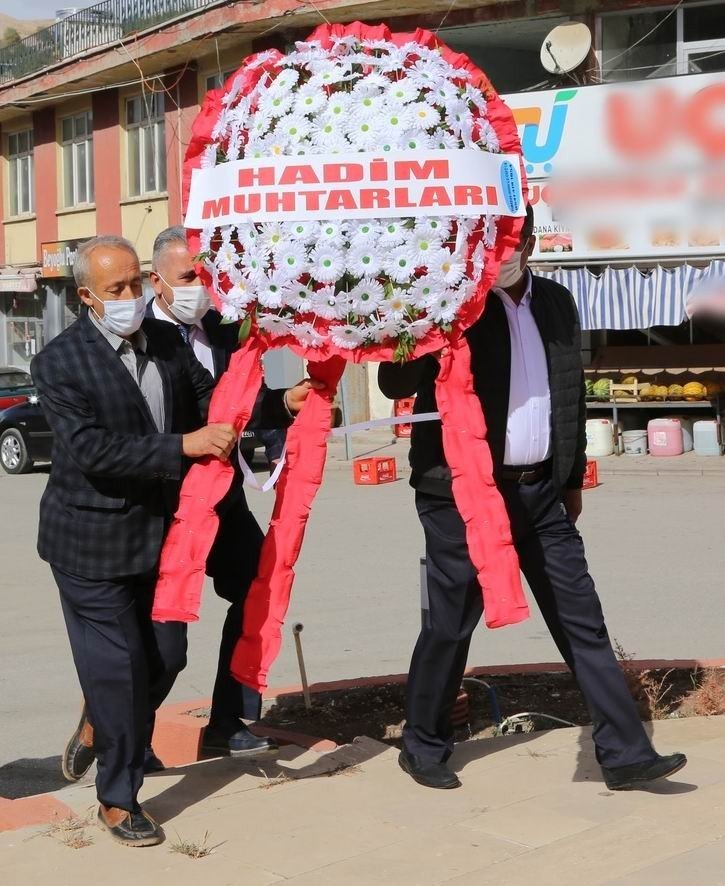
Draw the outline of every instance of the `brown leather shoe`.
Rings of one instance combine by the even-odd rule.
[[[61,762],[63,777],[70,782],[78,781],[88,772],[95,758],[93,746],[94,739],[92,726],[87,717],[87,710],[84,702],[80,720],[76,730],[66,746]]]
[[[162,829],[153,818],[141,809],[135,812],[130,812],[126,810],[114,807],[107,807],[101,804],[98,813],[98,821],[100,826],[108,831],[113,839],[122,845],[133,847],[142,847],[160,844],[166,838]]]

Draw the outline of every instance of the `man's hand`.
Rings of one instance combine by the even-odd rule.
[[[194,432],[182,436],[182,448],[184,456],[188,458],[200,458],[206,456],[214,456],[224,461],[228,461],[237,437],[234,427],[230,424],[214,423],[205,426]]]
[[[564,491],[563,502],[567,513],[573,524],[576,524],[578,519],[581,514],[583,505],[582,502],[582,489],[568,489]]]
[[[321,381],[308,378],[303,380],[293,387],[287,390],[284,396],[285,405],[291,414],[296,415],[301,409],[311,390],[325,391],[327,386]]]

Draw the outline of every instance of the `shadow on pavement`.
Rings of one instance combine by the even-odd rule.
[[[24,758],[13,761],[0,767],[0,797],[8,799],[16,799],[42,793],[56,791],[69,785],[63,777],[61,767],[61,757],[57,755],[40,759]]]

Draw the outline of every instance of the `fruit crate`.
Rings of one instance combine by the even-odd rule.
[[[638,402],[640,398],[639,395],[639,390],[641,386],[638,382],[624,383],[626,382],[611,383],[610,394],[611,400],[622,403],[627,402]]]
[[[354,460],[353,465],[354,481],[355,485],[379,485],[385,483],[394,482],[397,478],[397,467],[395,458],[389,457],[367,457]]]
[[[597,461],[588,461],[586,467],[583,483],[583,489],[590,489],[598,487],[598,476]]]
[[[394,401],[394,417],[412,415],[415,403],[415,397],[398,399]],[[397,424],[393,426],[394,436],[398,438],[408,438],[411,436],[412,426],[409,422],[402,424]]]

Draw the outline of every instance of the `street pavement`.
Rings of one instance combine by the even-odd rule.
[[[600,488],[585,492],[585,511],[581,524],[590,563],[603,600],[610,631],[629,653],[639,658],[725,658],[721,596],[725,564],[725,470],[718,459],[680,462],[691,469],[665,476],[624,469],[638,460],[619,459],[618,473],[603,472]],[[305,624],[302,636],[309,679],[315,681],[405,672],[419,624],[419,558],[423,553],[422,534],[414,513],[412,492],[405,480],[378,487],[355,487],[350,465],[342,462],[339,442],[312,512],[284,636],[284,648],[271,674],[271,685],[282,686],[300,682],[290,627],[296,620]],[[13,796],[57,788],[57,758],[78,718],[80,697],[56,592],[47,564],[40,561],[35,550],[38,504],[48,473],[40,472],[14,478],[0,472],[0,588],[3,603],[0,636],[0,796]],[[481,627],[473,638],[470,665],[558,661],[558,655],[537,612],[527,623],[493,632]],[[189,666],[179,679],[170,700],[186,700],[209,696],[216,663],[219,633],[225,607],[208,585],[200,622],[190,627]],[[253,508],[262,523],[269,517],[273,496],[249,493]],[[392,447],[402,467],[404,446]],[[697,465],[707,462],[705,475]],[[366,446],[358,441],[356,454]]]
[[[133,851],[117,845],[96,827],[93,786],[70,787],[57,798],[67,806],[54,824],[0,833],[0,869],[4,886],[26,886],[31,883],[73,886],[88,881],[91,870],[105,886],[196,886],[203,882],[229,886],[438,886],[678,886],[686,884],[725,885],[725,717],[661,721],[653,725],[656,747],[686,752],[689,765],[671,779],[638,791],[614,793],[605,790],[587,729],[565,729],[506,738],[459,743],[450,762],[464,784],[459,790],[437,791],[420,787],[399,770],[396,751],[367,737],[322,755],[290,746],[263,762],[221,759],[170,770],[146,779],[141,797],[146,809],[165,827],[167,844]],[[192,851],[204,847],[211,854],[197,859],[178,852],[183,842]]]

